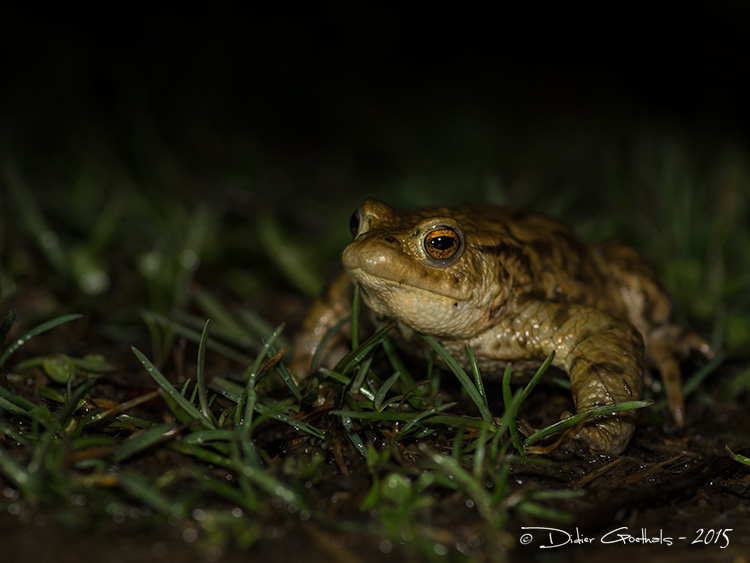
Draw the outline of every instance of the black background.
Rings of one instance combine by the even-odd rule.
[[[3,92],[2,117],[6,140],[17,151],[51,155],[96,130],[132,148],[134,129],[144,124],[167,144],[194,146],[207,161],[222,159],[221,137],[227,131],[251,135],[267,154],[304,154],[349,144],[377,161],[371,138],[387,120],[392,128],[414,120],[430,121],[442,114],[471,110],[491,126],[510,116],[522,120],[548,116],[607,115],[627,107],[627,115],[657,116],[679,122],[716,124],[743,138],[750,132],[747,23],[750,15],[748,3],[728,1],[698,4],[654,3],[501,3],[490,9],[470,5],[311,5],[281,4],[274,7],[190,9],[121,5],[97,12],[39,5],[37,14],[6,18],[2,42]]]

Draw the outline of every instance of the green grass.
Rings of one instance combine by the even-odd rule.
[[[303,394],[317,387],[313,382],[300,388],[280,361],[281,354],[273,345],[280,331],[268,336],[255,360],[245,371],[228,378],[206,376],[209,322],[200,335],[184,330],[186,337],[197,336],[196,376],[177,389],[137,347],[132,351],[153,379],[172,416],[169,422],[146,421],[126,412],[138,406],[138,401],[96,409],[97,383],[102,374],[72,361],[66,380],[50,376],[51,367],[41,362],[51,381],[41,389],[53,407],[35,404],[0,386],[0,406],[6,413],[0,430],[9,443],[0,448],[0,472],[22,495],[4,507],[54,507],[73,521],[86,522],[92,515],[82,515],[71,499],[85,498],[87,504],[102,502],[105,488],[107,506],[145,505],[154,518],[190,518],[197,506],[208,515],[213,530],[227,519],[220,541],[248,547],[247,529],[253,529],[258,516],[273,507],[283,507],[290,516],[335,530],[338,526],[306,495],[307,483],[318,484],[323,457],[339,446],[330,421],[319,425],[298,419],[309,407]],[[511,511],[527,512],[564,523],[566,514],[544,506],[544,499],[555,495],[550,491],[511,495],[507,472],[511,461],[525,462],[526,445],[519,442],[516,418],[521,403],[544,372],[551,356],[526,388],[507,398],[506,416],[494,422],[476,385],[434,340],[430,342],[455,372],[469,397],[482,407],[483,419],[444,413],[456,403],[428,406],[440,402],[440,396],[428,396],[422,386],[406,386],[397,371],[381,384],[368,366],[387,336],[388,327],[353,349],[328,375],[323,385],[342,396],[350,410],[328,410],[340,419],[347,438],[366,464],[373,485],[359,507],[363,514],[376,509],[378,517],[359,526],[359,532],[377,535],[429,557],[455,549],[443,543],[430,523],[435,496],[453,491],[478,507],[486,539],[501,531]],[[313,465],[281,469],[256,433],[271,419],[288,426],[316,452]],[[129,467],[134,460],[155,455],[155,450],[169,450],[194,460],[187,471],[169,470],[162,474],[142,474]],[[5,348],[3,361],[33,337],[79,317],[67,315],[44,324]],[[417,444],[422,460],[404,467],[393,464],[403,443]],[[419,440],[428,437],[457,438],[452,452],[443,452]],[[395,422],[400,427],[379,450],[371,445],[373,435],[387,435]],[[216,477],[202,473],[200,463],[226,470]],[[242,516],[226,517],[235,504],[243,508]],[[474,439],[460,439],[470,428],[480,431]],[[557,491],[556,496],[579,495],[576,491]],[[515,455],[507,452],[511,443],[519,450]],[[28,358],[26,368],[39,363]],[[231,475],[233,486],[227,486],[227,473]],[[279,400],[279,387],[287,390]],[[235,519],[247,519],[243,527]],[[367,382],[359,375],[367,371]],[[195,524],[203,525],[206,515]]]
[[[529,450],[593,413],[576,416],[525,437],[519,426],[536,381],[513,391],[508,372],[501,386],[502,401],[491,401],[478,369],[464,370],[432,339],[433,359],[423,371],[409,370],[388,338],[389,325],[365,339],[355,329],[353,349],[335,366],[299,383],[284,366],[291,335],[283,326],[323,284],[323,276],[347,240],[347,217],[365,195],[378,195],[400,208],[468,199],[536,208],[568,219],[588,241],[617,236],[644,252],[657,267],[676,304],[676,317],[707,332],[720,357],[685,379],[686,391],[698,394],[723,361],[735,362],[734,378],[723,386],[730,399],[747,394],[750,303],[750,162],[740,148],[694,146],[679,137],[634,137],[625,149],[614,142],[597,152],[582,146],[577,163],[544,163],[550,147],[526,148],[526,168],[512,159],[522,151],[446,170],[441,162],[421,162],[427,172],[394,166],[386,188],[350,170],[340,179],[339,194],[351,185],[363,185],[362,192],[323,200],[304,193],[293,207],[261,181],[263,169],[250,175],[252,197],[227,190],[218,196],[208,187],[183,191],[193,171],[169,169],[137,183],[119,161],[82,158],[59,180],[11,159],[3,161],[4,252],[0,258],[0,438],[0,509],[12,515],[45,512],[74,529],[112,524],[156,530],[179,523],[197,530],[202,550],[226,551],[256,545],[272,522],[297,533],[305,527],[373,539],[384,554],[396,550],[424,559],[504,559],[504,532],[514,518],[535,517],[554,524],[570,521],[564,500],[583,495],[579,490],[521,487],[511,477],[512,466],[556,463]],[[587,173],[571,177],[572,187],[551,191],[548,184],[575,165]],[[150,386],[121,389],[123,374],[143,373]],[[223,185],[248,174],[239,161],[232,172],[206,181]],[[452,529],[444,514],[466,514],[467,528]],[[326,178],[291,178],[301,194],[310,182],[325,186]],[[659,393],[648,391],[657,422],[663,407]],[[648,400],[621,408],[644,407]]]

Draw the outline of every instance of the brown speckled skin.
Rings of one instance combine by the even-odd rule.
[[[297,339],[292,367],[303,372],[325,331],[350,313],[351,282],[359,282],[364,303],[378,315],[401,322],[395,341],[416,355],[428,353],[422,340],[411,338],[412,330],[435,336],[458,360],[466,362],[465,345],[470,344],[485,377],[498,377],[510,361],[515,373],[533,371],[552,350],[556,350],[554,365],[568,373],[577,412],[601,405],[639,399],[642,387],[645,340],[648,360],[661,371],[675,418],[681,424],[683,411],[678,358],[692,346],[711,353],[704,341],[669,324],[670,304],[645,262],[632,250],[615,242],[587,247],[562,223],[541,215],[491,207],[434,208],[398,213],[382,202],[368,199],[354,217],[355,240],[345,249],[342,258],[346,272],[312,308]],[[629,411],[584,425],[575,440],[595,452],[618,454],[625,448],[634,430],[635,412]],[[425,235],[434,228],[451,228],[461,239],[460,249],[448,260],[433,260],[425,250]]]

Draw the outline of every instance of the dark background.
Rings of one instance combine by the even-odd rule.
[[[750,13],[748,3],[727,1],[689,5],[665,3],[599,5],[575,2],[518,5],[509,3],[488,11],[474,6],[314,6],[284,5],[247,10],[138,10],[129,6],[100,14],[40,5],[33,17],[5,19],[2,43],[3,92],[2,117],[6,148],[51,166],[66,154],[67,147],[106,137],[134,168],[149,166],[149,154],[174,149],[196,166],[221,167],[239,158],[226,141],[227,134],[244,136],[255,149],[255,159],[280,158],[303,168],[322,154],[340,154],[375,172],[393,165],[405,129],[411,153],[419,153],[421,143],[447,160],[469,149],[464,138],[435,140],[449,116],[472,116],[465,123],[466,135],[505,128],[512,135],[522,135],[528,124],[565,117],[565,128],[592,121],[613,129],[637,119],[708,125],[745,139],[750,130],[747,26]]]

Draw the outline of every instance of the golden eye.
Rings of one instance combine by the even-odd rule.
[[[424,239],[424,248],[429,257],[436,260],[442,261],[450,259],[459,251],[461,244],[461,239],[457,231],[450,227],[444,226],[440,226],[427,233]]]

